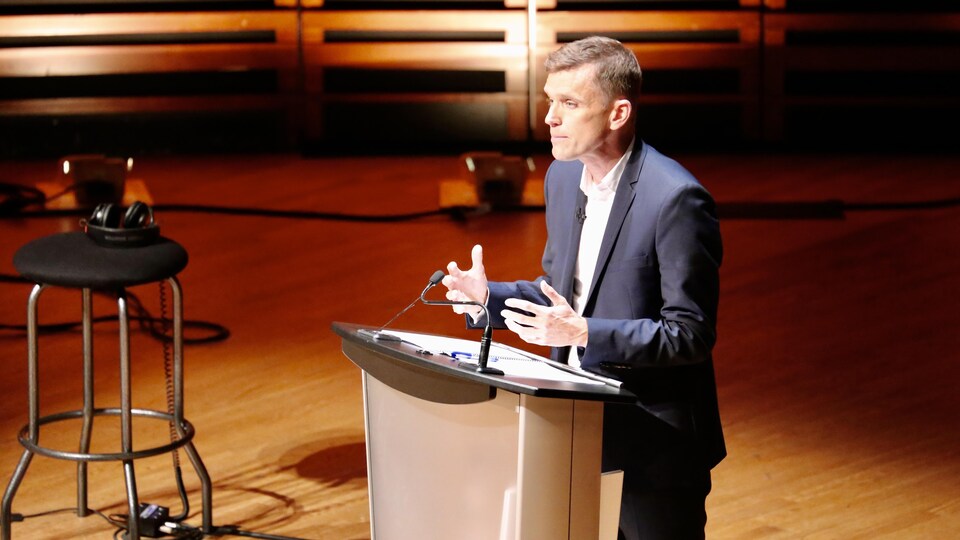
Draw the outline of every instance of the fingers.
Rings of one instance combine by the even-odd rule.
[[[447,274],[442,278],[441,283],[449,289],[452,290],[457,290],[461,288],[462,284],[461,280],[468,277],[468,273],[460,269],[456,261],[451,261],[446,265]]]
[[[510,298],[505,301],[505,304],[512,309],[505,309],[501,311],[501,315],[504,319],[505,326],[511,331],[518,335],[521,339],[528,343],[536,343],[533,334],[539,330],[537,327],[543,321],[537,318],[534,310],[538,310],[542,307],[520,299]],[[514,309],[528,311],[534,313],[534,315],[526,315]]]
[[[512,321],[527,326],[535,326],[538,322],[538,316],[545,314],[545,307],[523,300],[514,298],[505,299],[505,305],[511,309],[505,309],[500,312],[506,321]],[[528,315],[521,312],[526,312],[530,315]]]
[[[483,267],[483,254],[482,245],[478,244],[474,245],[471,251],[471,258],[474,271],[484,272]]]
[[[550,346],[566,346],[570,345],[585,346],[587,337],[587,327],[586,320],[574,311],[564,297],[544,281],[539,288],[553,304],[546,306],[515,298],[506,299],[505,304],[509,309],[500,311],[506,326],[527,343]]]
[[[475,273],[484,274],[483,261],[483,253],[481,244],[473,245],[471,252],[472,269],[465,271],[460,269],[456,261],[452,261],[447,264],[447,275],[442,282],[446,285],[452,283],[455,278],[459,278],[468,273]]]
[[[518,335],[523,341],[530,343],[535,343],[534,338],[530,334],[529,328],[519,324],[509,319],[508,318],[505,322],[506,327],[511,331]]]
[[[475,305],[456,305],[451,306],[454,312],[458,314],[469,314],[475,318],[479,317],[483,309]],[[471,301],[471,298],[459,290],[448,290],[445,296],[447,300],[454,301]]]
[[[448,293],[449,300],[485,302],[487,293],[487,279],[484,271],[482,259],[482,247],[478,244],[472,248],[471,253],[472,268],[466,271],[462,270],[454,260],[447,264],[447,275],[440,281],[449,291],[457,293],[454,298]],[[472,313],[478,312],[476,308],[465,310]],[[460,308],[455,308],[458,313],[463,312]]]
[[[551,302],[553,306],[564,305],[569,305],[565,298],[561,295],[545,280],[540,283],[541,290]]]
[[[448,299],[452,293],[459,292],[462,285],[462,279],[463,273],[460,271],[455,262],[450,262],[447,266],[447,274],[442,279],[440,283],[448,289],[447,295]]]
[[[548,329],[539,325],[533,326],[528,325],[511,318],[505,318],[505,324],[508,329],[513,332],[524,341],[531,344],[540,345],[551,345]]]

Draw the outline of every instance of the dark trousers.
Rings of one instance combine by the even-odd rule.
[[[624,478],[620,522],[619,540],[703,540],[706,521],[705,500],[711,488],[710,472],[694,442],[689,437],[637,406],[606,404],[604,411],[603,470],[624,470]]]

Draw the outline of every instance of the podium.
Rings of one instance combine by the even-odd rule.
[[[612,507],[601,520],[601,451],[603,402],[634,403],[635,395],[618,387],[556,370],[560,377],[544,377],[507,370],[504,376],[482,374],[445,353],[471,350],[477,343],[421,333],[397,332],[402,341],[375,339],[371,328],[346,323],[333,323],[333,331],[342,338],[342,352],[362,370],[371,530],[372,540],[523,540],[594,539],[616,535],[619,512],[619,487],[613,488]],[[520,355],[533,367],[552,370],[551,361],[495,343],[493,354],[509,349],[509,361]]]

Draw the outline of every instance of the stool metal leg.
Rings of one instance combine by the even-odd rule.
[[[187,437],[183,426],[184,413],[183,366],[183,300],[182,289],[176,276],[168,278],[173,295],[174,367],[174,421],[176,430],[181,438]],[[191,440],[184,448],[201,482],[202,510],[202,530],[206,533],[213,533],[212,516],[212,484],[208,473]]]
[[[38,302],[45,285],[37,284],[30,294],[27,309],[28,370],[28,395],[29,421],[19,437],[25,449],[3,495],[0,511],[0,540],[11,540],[12,502],[36,451],[59,459],[78,459],[77,478],[77,516],[89,515],[88,494],[87,459],[118,459],[110,454],[89,454],[94,418],[98,415],[119,412],[121,427],[121,457],[124,471],[128,506],[127,540],[140,540],[138,519],[139,507],[134,465],[134,457],[144,457],[144,451],[135,452],[133,446],[133,416],[155,411],[142,411],[133,409],[131,391],[130,329],[126,289],[117,290],[120,360],[120,409],[95,409],[94,397],[93,321],[91,289],[82,289],[83,331],[83,409],[41,418],[39,400],[38,341]],[[208,473],[192,441],[193,427],[184,419],[183,322],[182,290],[176,277],[170,277],[169,282],[173,291],[174,375],[174,406],[170,418],[201,483],[203,532],[212,534],[212,484]],[[44,448],[39,446],[39,430],[41,423],[81,417],[83,421],[78,453],[72,454]]]
[[[131,377],[129,348],[129,323],[125,288],[117,291],[120,352],[120,373],[121,393],[120,400],[122,453],[133,453],[132,432],[132,418]],[[124,459],[123,466],[125,475],[128,504],[128,540],[139,540],[138,513],[138,502],[133,459]]]
[[[91,434],[94,416],[93,339],[92,328],[93,324],[91,290],[85,287],[82,291],[82,324],[83,346],[83,422],[79,450],[80,454],[89,452]],[[82,517],[89,515],[87,480],[87,461],[78,461],[77,466],[77,516]]]
[[[39,389],[37,333],[38,335],[37,312],[38,300],[45,286],[41,284],[36,284],[28,297],[27,316],[28,365],[28,400],[29,428],[28,435],[31,442],[37,444],[39,437]],[[29,466],[33,456],[33,451],[25,449],[4,494],[0,511],[0,540],[10,540],[11,534],[12,501]]]
[[[13,475],[7,487],[3,497],[2,508],[2,530],[0,530],[0,539],[7,540],[11,540],[11,525],[12,513],[11,511],[12,501],[20,484],[33,457],[33,453],[29,450],[24,450]]]

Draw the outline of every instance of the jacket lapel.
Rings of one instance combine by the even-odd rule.
[[[558,274],[562,280],[555,289],[572,305],[573,297],[573,286],[575,270],[583,224],[580,220],[575,217],[570,221],[570,233],[567,239],[567,246],[563,253],[562,267],[564,270]],[[571,216],[576,216],[577,210],[585,208],[587,199],[585,194],[579,189],[579,176],[573,185],[576,192],[574,207],[567,210]]]
[[[596,296],[597,285],[602,278],[614,246],[622,228],[626,216],[635,199],[635,190],[647,150],[647,146],[638,137],[633,151],[622,174],[604,233],[590,289],[590,295],[585,306],[584,313],[589,315],[592,311]]]

